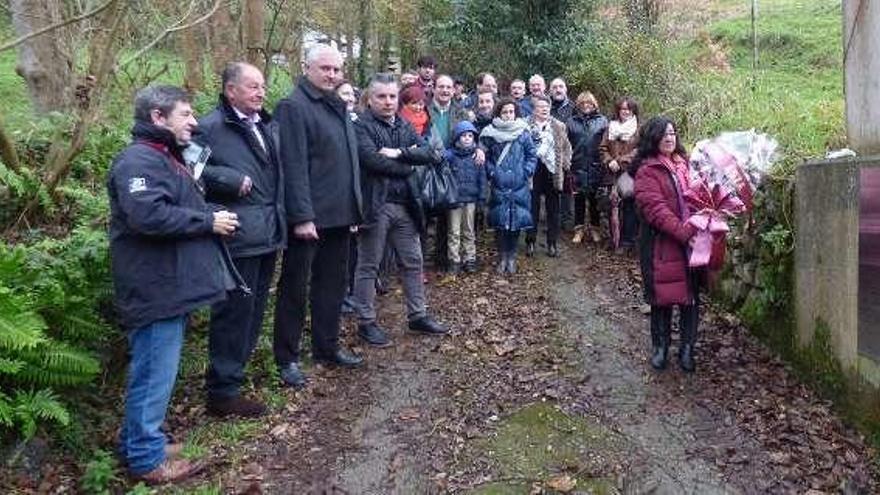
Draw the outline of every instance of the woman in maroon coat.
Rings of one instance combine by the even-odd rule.
[[[636,156],[631,167],[635,170],[635,200],[643,221],[640,239],[640,254],[645,296],[651,307],[651,330],[653,349],[650,361],[655,370],[665,368],[670,340],[673,305],[679,305],[681,341],[679,348],[679,364],[684,371],[691,372],[695,369],[694,352],[699,315],[698,310],[698,278],[696,272],[688,267],[688,243],[697,230],[686,222],[689,215],[682,196],[689,183],[686,153],[677,138],[674,123],[666,117],[654,117],[643,127]]]

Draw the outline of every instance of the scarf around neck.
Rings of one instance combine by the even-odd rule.
[[[530,128],[533,139],[536,144],[536,153],[538,157],[551,174],[555,174],[556,170],[556,166],[555,139],[552,130],[551,121],[545,121],[542,125],[533,120],[529,120]]]
[[[528,125],[525,120],[518,118],[512,121],[504,121],[497,117],[492,120],[491,125],[487,126],[482,132],[480,137],[489,137],[500,143],[505,143],[513,141],[521,135],[523,131],[528,130]]]
[[[637,119],[634,115],[622,122],[618,120],[613,120],[609,123],[608,132],[609,141],[610,140],[630,141],[636,134],[638,127],[638,123]]]
[[[418,113],[411,111],[408,107],[404,106],[399,112],[400,117],[409,122],[415,129],[418,135],[423,136],[428,124],[429,116],[427,111],[423,111]]]

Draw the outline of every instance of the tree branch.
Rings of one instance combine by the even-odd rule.
[[[223,0],[216,0],[210,11],[201,17],[188,24],[180,25],[189,15],[185,16],[179,21],[167,29],[149,43],[119,65],[116,69],[124,67],[143,55],[162,40],[172,33],[193,27],[207,20],[215,14]]]
[[[84,13],[42,28],[0,45],[0,52],[11,49],[33,38],[41,35],[53,30],[87,19],[96,15],[103,11],[116,2],[118,0],[108,0],[107,2],[89,12]]]

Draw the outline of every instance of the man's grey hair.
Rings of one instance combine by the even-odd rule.
[[[339,50],[332,46],[327,44],[320,43],[313,46],[306,52],[303,65],[308,66],[315,62],[322,54],[331,54],[341,59],[342,55]]]
[[[532,82],[541,81],[541,83],[546,84],[545,80],[543,76],[539,74],[533,74],[528,81],[530,85]]]
[[[450,75],[446,74],[441,74],[435,77],[435,85],[438,83],[440,79],[448,79],[451,85],[454,85],[454,80]]]
[[[134,120],[152,123],[152,119],[151,114],[153,110],[159,110],[160,114],[167,116],[173,111],[178,102],[188,103],[192,103],[192,98],[186,91],[179,87],[167,85],[153,85],[140,89],[136,95],[134,105]]]
[[[564,79],[560,77],[557,77],[552,80],[550,84],[551,86],[558,82],[560,82],[567,87],[567,85]]]
[[[221,74],[221,86],[225,91],[227,84],[237,84],[240,80],[246,68],[250,68],[259,69],[251,64],[238,61],[227,64]]]
[[[512,80],[510,84],[511,88],[514,84],[518,83],[522,83],[524,85],[525,85],[525,81],[521,80],[523,79],[516,79]]]
[[[384,85],[391,84],[397,85],[399,88],[399,83],[393,74],[385,72],[381,73],[377,73],[372,76],[369,81],[367,88],[368,93],[373,91],[375,85],[382,84]]]

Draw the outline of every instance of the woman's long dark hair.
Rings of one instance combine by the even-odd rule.
[[[663,116],[658,116],[652,118],[640,128],[638,149],[632,163],[630,173],[634,176],[637,172],[644,159],[655,156],[660,154],[659,147],[659,143],[664,138],[667,127],[670,123],[677,132],[677,127],[674,121],[667,117]],[[677,135],[675,153],[686,159],[687,153],[681,142],[681,140]]]

